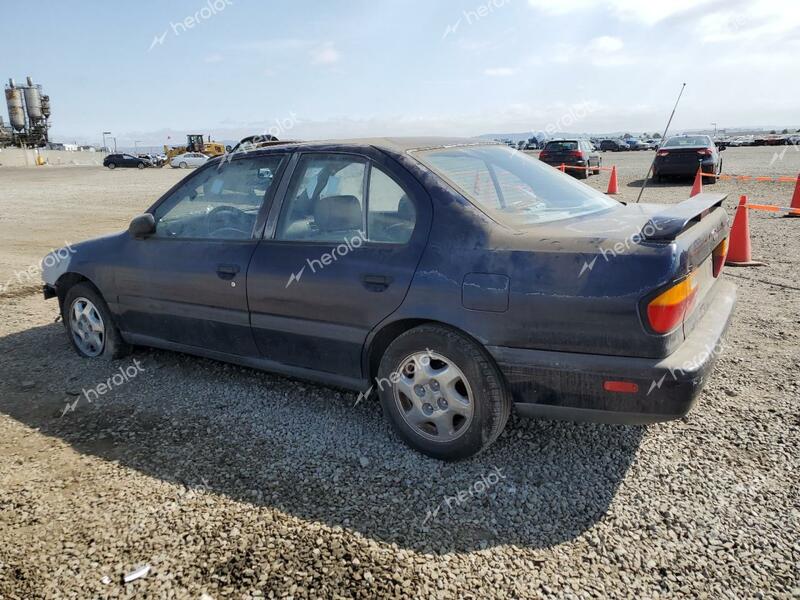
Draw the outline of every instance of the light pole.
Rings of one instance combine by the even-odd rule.
[[[114,152],[116,155],[117,151],[117,142],[116,137],[112,137],[114,144]]]
[[[717,134],[717,123],[715,122],[710,123],[713,125],[714,129],[714,135],[716,138]]]
[[[103,150],[107,152],[108,150],[106,143],[106,135],[111,135],[111,132],[109,131],[104,131],[102,132],[103,138]]]

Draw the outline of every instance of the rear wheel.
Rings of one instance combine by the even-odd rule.
[[[140,169],[140,170],[145,168],[145,167],[144,163],[138,163],[137,168]]]
[[[123,357],[129,353],[132,348],[123,339],[113,320],[107,305],[100,294],[89,283],[79,283],[70,288],[65,295],[62,305],[62,317],[70,342],[78,354],[87,358],[101,358],[109,360]]]
[[[188,164],[184,161],[182,161],[179,163],[179,167],[183,169],[184,169],[188,168]]]
[[[474,455],[492,443],[502,432],[510,413],[511,399],[503,378],[494,362],[484,349],[469,338],[452,329],[436,325],[423,325],[398,336],[385,352],[379,367],[378,387],[384,412],[396,432],[408,445],[425,454],[442,460],[458,460]]]

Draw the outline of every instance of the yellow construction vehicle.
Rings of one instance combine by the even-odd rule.
[[[188,152],[197,152],[205,154],[211,157],[219,156],[226,153],[226,148],[224,144],[212,141],[208,135],[208,141],[204,141],[203,134],[187,134],[187,144],[180,146],[164,146],[164,153],[167,157],[164,164],[169,164],[172,158],[181,154]]]

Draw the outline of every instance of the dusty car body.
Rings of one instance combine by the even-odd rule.
[[[690,410],[713,365],[734,306],[735,288],[721,276],[729,224],[721,194],[703,194],[673,205],[624,205],[527,155],[504,146],[468,139],[400,138],[272,145],[226,159],[213,159],[172,188],[124,232],[73,245],[69,258],[43,270],[45,298],[58,297],[70,341],[82,356],[114,358],[137,344],[190,353],[363,392],[376,391],[396,432],[417,450],[444,459],[462,458],[481,450],[500,434],[513,404],[521,415],[623,423],[647,423],[680,417]]]

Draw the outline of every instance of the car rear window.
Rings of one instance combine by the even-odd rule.
[[[618,203],[590,187],[528,155],[501,145],[477,145],[415,151],[414,156],[483,210],[509,226],[531,225],[590,214],[611,208]]]
[[[544,150],[551,152],[560,152],[573,151],[578,149],[578,141],[553,141],[547,143]]]
[[[663,147],[696,147],[698,146],[703,147],[711,145],[710,139],[706,136],[682,136],[669,138]]]

